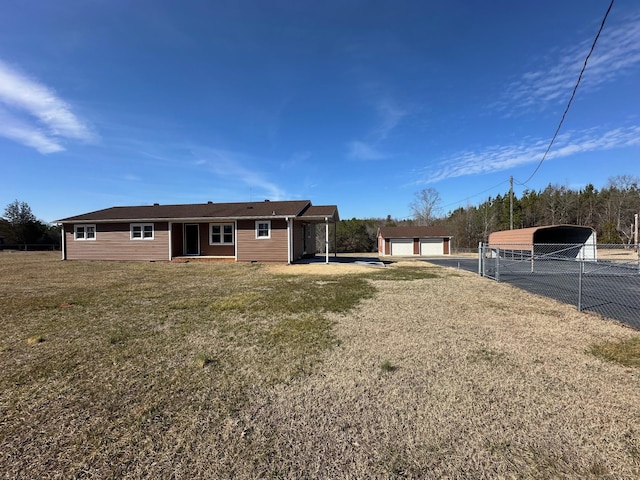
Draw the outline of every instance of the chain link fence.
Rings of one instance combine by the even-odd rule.
[[[579,311],[588,310],[614,319],[640,329],[640,263],[637,245],[553,244],[506,245],[488,244],[479,244],[478,274],[502,282],[507,282],[525,290],[552,298],[576,306]]]

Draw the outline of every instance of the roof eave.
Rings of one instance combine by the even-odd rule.
[[[248,220],[257,219],[255,220],[274,219],[287,219],[297,217],[293,214],[283,215],[262,215],[240,216],[210,217],[178,217],[180,218],[170,217],[142,218],[114,219],[65,219],[57,220],[53,223],[59,224],[80,223],[86,224],[97,223],[127,223],[158,222],[178,222],[182,223],[189,222],[199,222],[208,223],[216,221],[225,221]]]

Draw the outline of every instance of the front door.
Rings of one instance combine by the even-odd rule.
[[[199,224],[186,224],[184,228],[185,240],[185,255],[200,255],[199,229]]]

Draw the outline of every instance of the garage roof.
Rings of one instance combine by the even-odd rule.
[[[446,238],[451,238],[451,236],[445,227],[440,226],[402,226],[398,227],[379,227],[378,237],[389,238],[425,238],[429,237]]]

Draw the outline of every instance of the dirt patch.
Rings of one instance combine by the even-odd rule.
[[[306,275],[325,275],[329,276],[349,274],[369,274],[386,268],[394,269],[407,267],[418,268],[433,268],[433,266],[421,261],[409,260],[394,261],[383,266],[360,264],[355,260],[352,262],[331,262],[328,264],[323,263],[295,264],[266,264],[265,267],[268,272],[275,274]]]

